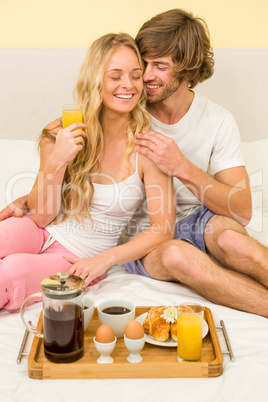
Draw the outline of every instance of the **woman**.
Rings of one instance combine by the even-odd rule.
[[[23,218],[10,218],[0,223],[0,279],[0,306],[9,309],[19,308],[26,296],[40,290],[40,280],[61,271],[68,271],[83,278],[86,285],[93,284],[105,277],[105,273],[112,265],[124,263],[143,257],[160,243],[172,238],[175,218],[173,192],[169,178],[158,170],[151,161],[135,152],[134,140],[138,133],[149,128],[149,116],[145,108],[145,94],[142,77],[143,63],[134,40],[128,34],[107,34],[95,41],[89,50],[83,63],[76,88],[77,97],[84,113],[84,123],[74,123],[63,130],[61,120],[53,121],[43,130],[40,141],[40,169],[35,183],[28,197],[28,205],[31,215]],[[147,205],[150,216],[150,227],[146,229],[128,244],[117,246],[118,238],[143,198],[146,191]]]

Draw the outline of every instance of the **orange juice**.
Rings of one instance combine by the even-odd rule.
[[[177,347],[178,359],[182,360],[191,361],[196,361],[201,359],[202,345],[202,333],[203,319],[201,314],[195,313],[178,313],[177,324],[178,345]]]
[[[63,106],[62,110],[63,128],[65,128],[72,124],[76,122],[83,122],[82,110],[79,108],[74,106],[73,108],[67,108],[65,110]]]

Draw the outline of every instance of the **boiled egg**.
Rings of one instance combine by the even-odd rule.
[[[103,343],[110,343],[114,341],[115,339],[114,333],[112,328],[108,325],[106,324],[102,324],[98,329],[96,333],[96,337],[95,338],[96,342]]]
[[[143,327],[138,321],[132,320],[133,321],[129,321],[125,329],[125,334],[126,338],[131,339],[140,339],[144,337],[144,331]]]

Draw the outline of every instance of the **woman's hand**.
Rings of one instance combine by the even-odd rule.
[[[4,220],[10,217],[23,217],[26,213],[29,214],[29,211],[27,205],[27,195],[17,199],[11,203],[2,210],[0,212],[0,221]]]
[[[84,138],[86,137],[86,133],[82,130],[86,128],[86,125],[82,123],[74,123],[69,126],[63,129],[59,129],[56,138],[56,142],[53,151],[51,155],[61,166],[67,166],[75,157],[79,151],[83,149],[84,145]]]
[[[90,285],[93,280],[103,275],[103,279],[105,277],[104,275],[108,268],[105,264],[105,260],[102,256],[102,254],[89,258],[75,258],[63,257],[64,259],[73,264],[71,268],[68,271],[70,274],[78,276],[84,279],[86,287]]]

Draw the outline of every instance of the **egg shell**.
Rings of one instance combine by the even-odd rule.
[[[106,324],[102,324],[97,330],[96,335],[96,341],[100,343],[109,343],[113,342],[115,338],[113,330],[109,325]]]
[[[140,339],[144,337],[144,331],[143,326],[137,321],[133,320],[127,323],[125,330],[125,336],[129,339]]]

